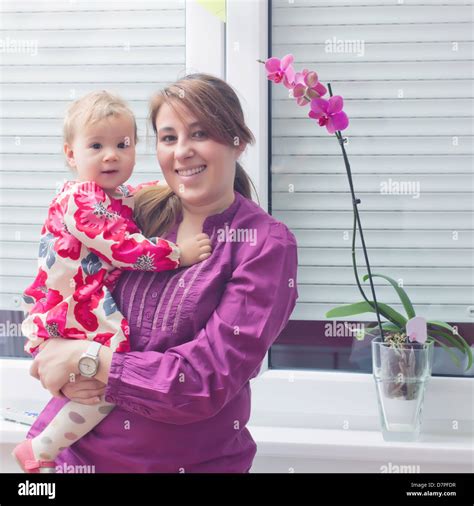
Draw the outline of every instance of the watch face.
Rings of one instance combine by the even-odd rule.
[[[82,357],[80,361],[79,362],[79,369],[81,374],[87,375],[91,375],[95,373],[96,371],[96,363],[93,358],[87,357]]]

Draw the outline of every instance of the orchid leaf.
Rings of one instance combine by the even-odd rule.
[[[325,316],[328,318],[350,316],[360,314],[371,311],[371,306],[367,302],[363,301],[357,303],[346,305],[336,307],[327,312]]]
[[[383,330],[385,330],[393,332],[404,332],[404,328],[390,322],[383,322],[382,325]],[[373,327],[368,328],[368,333],[371,333],[371,331],[377,331],[379,327],[377,323],[375,323]]]
[[[428,321],[427,324],[429,325],[441,327],[445,329],[450,330],[452,334],[457,336],[468,348],[469,346],[467,342],[464,339],[457,331],[457,330],[450,325],[444,322],[440,321]]]
[[[447,340],[454,346],[464,352],[466,351],[466,346],[460,341],[456,339],[453,335],[439,329],[430,329],[429,332],[438,336],[438,337],[442,337]]]
[[[437,322],[431,321],[427,324],[444,328],[452,331],[452,333],[447,333],[442,330],[438,329],[431,329],[430,332],[446,339],[468,356],[468,364],[465,370],[469,370],[471,368],[473,361],[473,357],[471,348],[469,345],[460,334],[455,333],[455,329],[448,324],[441,322]]]
[[[366,336],[370,336],[375,337],[379,328],[377,324],[373,326],[369,327],[365,327],[359,331],[356,337],[359,340],[363,340]],[[385,330],[399,333],[404,331],[404,329],[390,322],[383,322],[381,325],[383,330]]]
[[[332,309],[325,314],[327,318],[350,316],[370,312],[376,312],[375,308],[372,305],[365,301],[337,307]],[[380,309],[389,316],[386,318],[399,327],[404,328],[407,321],[405,317],[387,305],[382,303],[377,303]]]
[[[392,278],[385,275],[379,274],[372,274],[372,278],[375,277],[380,277],[386,280],[393,286],[397,293],[403,305],[407,315],[409,319],[415,317],[416,315],[415,311],[411,302],[407,294],[404,289],[400,287],[396,281]],[[367,281],[371,275],[367,274],[363,277],[363,281]]]
[[[442,347],[451,357],[451,358],[458,368],[460,368],[461,364],[459,359],[454,353],[451,349],[451,348],[447,346],[443,343],[437,339],[431,334],[428,334],[431,339],[432,339]]]
[[[473,357],[471,348],[465,345],[461,342],[457,340],[451,335],[447,333],[437,330],[432,330],[430,335],[436,335],[436,337],[441,337],[445,339],[464,354],[467,355],[468,363],[466,367],[466,371],[470,369],[472,365],[473,361]]]
[[[381,327],[385,330],[397,332],[404,332],[404,328],[397,325],[395,325],[391,323],[383,323]]]

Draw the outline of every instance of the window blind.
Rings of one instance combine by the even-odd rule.
[[[372,271],[393,277],[405,288],[419,314],[428,318],[453,322],[472,322],[474,315],[473,225],[474,183],[472,163],[473,145],[473,71],[472,2],[438,0],[406,1],[363,0],[359,1],[273,0],[271,6],[271,55],[281,57],[289,53],[295,55],[295,70],[309,69],[317,71],[322,84],[331,83],[334,95],[343,95],[350,125],[343,133],[349,139],[346,147],[351,165],[356,195],[361,201],[359,208]],[[324,320],[326,311],[337,305],[353,303],[362,299],[355,284],[351,256],[352,225],[353,221],[351,196],[340,147],[335,137],[306,116],[310,107],[300,107],[289,97],[287,88],[271,84],[272,166],[272,214],[293,229],[299,245],[299,300],[292,316],[293,320]],[[403,313],[398,297],[392,287],[375,278],[377,298]],[[357,255],[360,277],[367,272],[359,240]],[[368,314],[350,319],[368,321]],[[370,286],[366,283],[366,294],[371,299]]]
[[[41,227],[47,214],[48,205],[63,182],[72,178],[62,155],[62,122],[65,111],[71,101],[90,91],[104,89],[120,94],[129,103],[137,118],[139,142],[137,149],[137,163],[130,184],[161,178],[155,156],[154,142],[146,142],[146,121],[149,98],[158,89],[184,75],[185,55],[185,0],[155,1],[77,1],[2,1],[0,52],[1,63],[0,110],[1,117],[0,130],[0,310],[19,310],[21,292],[33,281],[37,268],[36,258]]]

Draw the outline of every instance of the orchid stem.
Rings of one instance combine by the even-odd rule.
[[[354,223],[352,249],[353,267],[357,285],[362,295],[368,304],[375,309],[379,328],[382,341],[384,341],[384,336],[380,317],[380,313],[377,302],[368,255],[365,243],[361,221],[357,206],[361,203],[361,200],[356,198],[354,190],[350,164],[344,146],[344,140],[340,131],[336,131],[336,136],[340,144],[351,191],[354,216]],[[366,266],[368,272],[371,289],[373,300],[373,305],[367,298],[363,290],[358,277],[357,268],[355,258],[355,237],[356,231],[355,222],[357,222],[364,254]],[[331,98],[333,95],[330,82],[328,83],[328,87]]]

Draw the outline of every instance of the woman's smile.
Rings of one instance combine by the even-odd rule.
[[[207,169],[207,165],[204,164],[202,165],[186,168],[183,168],[175,169],[175,171],[180,177],[185,178],[188,182],[190,179],[194,179],[196,175],[197,176],[202,173]]]

